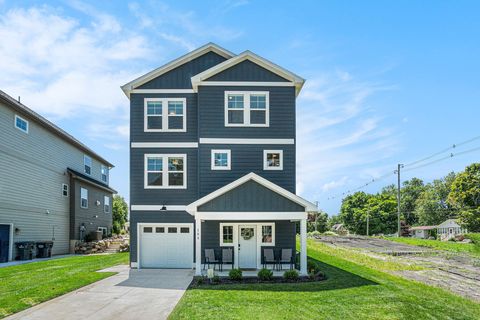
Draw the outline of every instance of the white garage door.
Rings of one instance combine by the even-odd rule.
[[[140,267],[147,268],[193,268],[193,224],[149,224],[147,225],[140,225],[139,249]]]

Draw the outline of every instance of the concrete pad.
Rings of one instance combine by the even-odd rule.
[[[49,320],[62,319],[94,319],[98,320],[107,319],[114,319],[118,320],[127,319],[166,319],[185,292],[193,277],[193,270],[147,269],[138,270],[131,269],[127,266],[117,266],[99,271],[100,272],[118,272],[118,274],[41,304],[11,316],[5,319]]]

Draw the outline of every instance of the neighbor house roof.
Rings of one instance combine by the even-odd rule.
[[[67,170],[72,176],[74,178],[85,182],[96,186],[102,189],[115,194],[117,193],[117,191],[109,186],[109,185],[99,181],[89,176],[79,172],[71,168],[67,168]]]
[[[436,226],[414,226],[416,227],[411,227],[410,230],[430,230],[435,229],[438,227]]]
[[[4,102],[9,107],[27,117],[51,132],[64,140],[69,143],[105,164],[112,168],[114,165],[96,153],[91,149],[74,137],[59,127],[42,116],[18,101],[4,92],[0,90],[0,101]]]

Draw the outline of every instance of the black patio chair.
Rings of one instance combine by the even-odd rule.
[[[278,269],[277,268],[277,260],[275,259],[274,250],[270,248],[267,248],[263,250],[263,268],[267,268],[268,263],[269,264],[272,264],[274,270]]]
[[[232,248],[223,248],[222,251],[222,253],[220,267],[220,271],[223,271],[223,265],[226,264],[231,264],[231,269],[233,269],[233,252]]]
[[[212,263],[215,271],[215,266],[220,264],[220,260],[216,259],[214,249],[205,249],[205,253],[204,260],[205,260],[204,264],[204,268],[205,270],[205,265],[208,265],[208,270],[209,268]]]
[[[290,270],[292,270],[294,265],[294,257],[292,251],[292,249],[288,248],[290,249],[282,249],[281,251],[281,255],[278,263],[280,268],[283,264],[287,264],[290,266]]]

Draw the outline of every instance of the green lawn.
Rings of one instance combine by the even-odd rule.
[[[479,319],[480,304],[474,302],[439,289],[388,274],[380,270],[396,270],[409,267],[377,260],[348,249],[333,249],[324,244],[308,240],[309,257],[318,261],[328,278],[326,281],[314,283],[288,284],[234,285],[192,289],[188,290],[171,315],[170,319],[343,319],[413,319],[417,318],[428,319]]]
[[[26,264],[15,266],[0,268],[0,318],[25,309],[73,290],[110,276],[115,273],[97,273],[95,271],[119,264],[128,264],[128,253],[118,253],[120,254],[87,256],[76,256]]]
[[[434,249],[455,252],[467,253],[475,256],[480,258],[480,245],[471,243],[460,243],[449,241],[430,240],[426,239],[411,238],[407,238],[401,237],[402,238],[394,237],[389,237],[385,239],[397,242],[413,245],[432,248]]]

